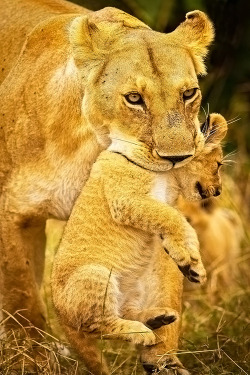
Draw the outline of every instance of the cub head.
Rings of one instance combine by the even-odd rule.
[[[186,20],[171,33],[165,34],[153,31],[139,20],[115,8],[105,8],[105,9],[74,18],[69,29],[69,35],[74,63],[80,75],[83,85],[82,118],[85,123],[96,135],[99,142],[105,148],[109,146],[112,151],[123,154],[134,162],[147,169],[164,171],[174,167],[178,167],[191,160],[204,145],[204,139],[197,116],[200,108],[201,96],[197,75],[205,73],[204,58],[207,53],[207,48],[213,39],[213,26],[205,14],[199,11],[190,12],[186,16]]]
[[[222,189],[221,184],[220,169],[223,164],[223,156],[221,144],[222,139],[224,138],[227,132],[227,123],[223,116],[216,114],[210,114],[206,121],[202,126],[202,130],[205,137],[205,145],[203,149],[189,164],[182,168],[180,168],[175,172],[181,187],[181,192],[185,199],[190,200],[199,200],[220,195]]]

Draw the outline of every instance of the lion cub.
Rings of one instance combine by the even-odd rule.
[[[214,114],[210,118],[210,123],[205,133],[206,143],[202,153],[185,166],[165,172],[157,172],[144,169],[128,159],[123,155],[109,150],[102,152],[93,167],[89,179],[78,198],[64,232],[62,240],[55,258],[52,276],[52,288],[54,304],[70,339],[76,348],[80,348],[81,334],[95,334],[102,337],[120,338],[137,344],[150,345],[155,344],[155,335],[151,329],[173,322],[179,315],[170,308],[154,308],[144,311],[141,296],[142,286],[141,279],[150,267],[154,246],[155,234],[161,237],[163,246],[188,279],[195,282],[205,282],[206,274],[201,261],[196,233],[179,211],[172,206],[181,192],[188,199],[199,199],[218,194],[220,187],[219,167],[222,157],[220,142],[225,135],[226,122],[222,116]],[[218,129],[214,131],[215,123],[219,124]]]

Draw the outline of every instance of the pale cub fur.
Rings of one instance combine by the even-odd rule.
[[[206,273],[201,261],[196,233],[181,213],[171,206],[181,192],[188,199],[200,199],[204,194],[211,195],[215,194],[220,186],[219,167],[222,156],[221,148],[218,144],[225,133],[226,122],[221,115],[211,115],[207,132],[210,132],[209,140],[201,154],[187,165],[181,168],[162,173],[144,169],[130,161],[125,156],[108,150],[101,153],[94,165],[90,176],[77,201],[65,230],[64,235],[55,259],[52,280],[53,299],[57,310],[69,334],[74,330],[74,336],[83,332],[106,335],[132,341],[137,344],[151,345],[155,343],[155,336],[150,328],[157,328],[161,325],[172,323],[179,315],[170,308],[144,310],[140,298],[141,279],[151,264],[155,235],[160,235],[163,246],[188,279],[195,282],[205,282]],[[166,203],[162,202],[161,186],[166,192]],[[197,186],[197,181],[203,178],[203,185]],[[204,186],[204,177],[210,187]],[[219,127],[215,133],[216,122]],[[159,194],[161,199],[156,199]]]

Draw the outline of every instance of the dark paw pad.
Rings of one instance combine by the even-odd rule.
[[[143,363],[143,367],[147,374],[159,374],[178,375],[190,375],[190,373],[179,363],[174,362],[176,361],[168,361],[168,363],[163,367],[165,368],[161,370],[156,366],[152,364]]]
[[[156,370],[157,372],[157,369],[154,365],[145,363],[144,362],[143,367],[147,374],[153,374]]]
[[[165,252],[169,255],[169,251],[164,247]]]
[[[193,270],[191,268],[190,273],[190,275],[196,277],[198,276],[199,278],[199,274]]]
[[[189,281],[196,283],[200,283],[199,276],[199,274],[190,268],[190,265],[185,265],[187,266],[178,266],[178,267],[185,277],[187,277]]]
[[[190,277],[189,275],[188,280],[195,283],[200,283],[200,281],[198,279],[191,276]]]
[[[175,363],[168,363],[163,367],[166,369],[177,369],[177,364]]]
[[[164,325],[167,325],[174,322],[176,320],[176,316],[174,315],[167,315],[163,314],[163,315],[158,316],[154,318],[148,319],[146,323],[147,326],[151,329],[157,329]]]
[[[185,277],[188,277],[190,274],[190,265],[180,266],[178,264],[178,267]]]

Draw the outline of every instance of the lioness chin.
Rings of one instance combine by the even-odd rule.
[[[91,168],[99,153],[113,142],[121,153],[125,142],[138,144],[136,164],[154,171],[165,171],[189,162],[204,146],[204,137],[200,130],[198,118],[201,96],[197,76],[205,73],[204,60],[209,45],[213,39],[213,26],[204,13],[197,11],[188,13],[185,21],[170,34],[162,34],[154,31],[137,19],[117,9],[107,8],[97,12],[92,12],[62,0],[2,0],[0,10],[1,33],[0,48],[1,59],[0,80],[0,119],[0,248],[1,270],[0,278],[1,304],[4,309],[12,314],[21,309],[25,319],[17,318],[25,325],[28,320],[36,326],[44,328],[45,318],[39,292],[43,271],[45,238],[44,231],[46,219],[50,217],[67,220],[77,197],[88,178]],[[173,291],[162,280],[161,287],[180,310],[181,278]],[[168,338],[168,350],[176,349],[178,340],[178,328],[165,331]],[[17,323],[8,321],[6,328]],[[168,272],[176,272],[171,264]]]

